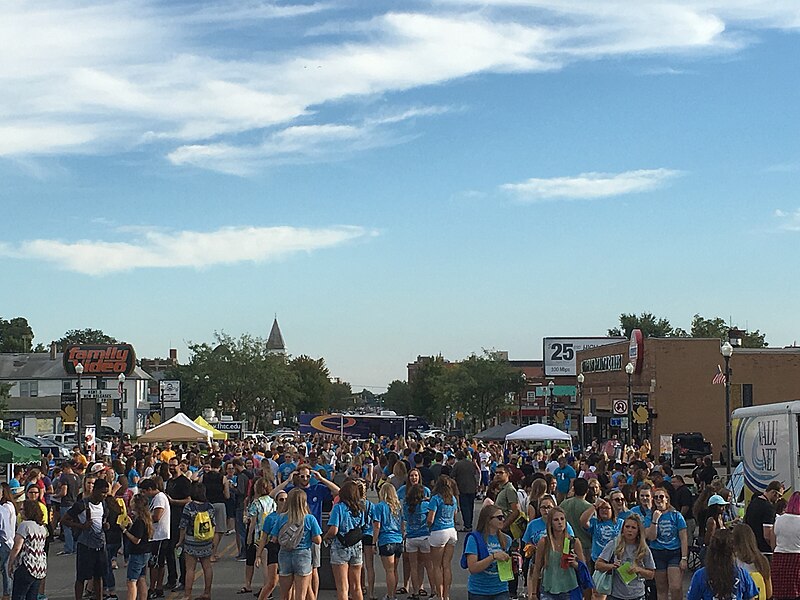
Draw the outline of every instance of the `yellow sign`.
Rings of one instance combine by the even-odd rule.
[[[639,424],[646,424],[649,420],[650,416],[647,408],[643,406],[639,406],[633,413],[633,419],[634,423]]]
[[[456,419],[459,420],[463,420],[464,418],[464,413],[460,411],[459,410],[456,414]]]
[[[555,421],[560,424],[564,422],[566,418],[566,414],[562,411],[558,411],[554,416]]]
[[[150,423],[152,426],[159,425],[161,422],[161,417],[160,413],[156,412],[154,412],[150,414]]]
[[[74,405],[67,405],[60,413],[63,423],[68,424],[75,424],[77,420],[77,411]]]

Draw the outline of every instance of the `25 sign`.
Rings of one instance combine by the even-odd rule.
[[[550,345],[550,349],[552,352],[550,359],[552,361],[573,361],[575,357],[574,343],[563,343],[557,342]]]
[[[605,338],[601,337],[589,338],[544,338],[543,343],[544,371],[545,376],[577,376],[577,353],[586,349],[622,341],[622,338]]]

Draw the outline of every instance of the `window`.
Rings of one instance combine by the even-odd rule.
[[[532,403],[536,401],[536,391],[532,391],[528,390],[526,395],[526,399],[528,403]]]
[[[65,392],[71,392],[72,390],[72,380],[62,380],[62,391]]]
[[[97,381],[97,389],[107,389],[107,383],[106,379],[102,378],[98,378]]]
[[[753,406],[753,384],[742,384],[742,406],[745,407]]]
[[[20,397],[38,397],[38,381],[20,381],[19,383]]]

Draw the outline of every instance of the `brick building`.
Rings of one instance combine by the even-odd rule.
[[[630,377],[632,406],[638,417],[634,422],[634,436],[650,438],[656,453],[659,449],[660,436],[679,432],[700,431],[712,444],[717,458],[724,445],[725,429],[725,386],[712,383],[715,375],[725,367],[718,339],[675,338],[647,338],[639,344],[635,371]],[[800,347],[755,349],[735,348],[730,360],[731,376],[731,410],[743,406],[766,404],[800,398]],[[591,414],[598,422],[585,424],[586,438],[597,437],[604,439],[615,433],[627,440],[628,432],[619,427],[616,420],[625,415],[614,414],[614,402],[628,399],[628,376],[624,368],[631,360],[630,345],[627,341],[581,351],[577,355],[578,370],[585,376],[582,392],[584,415]]]

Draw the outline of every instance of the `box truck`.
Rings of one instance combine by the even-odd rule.
[[[732,420],[734,443],[734,456],[743,464],[743,474],[747,500],[753,494],[763,493],[770,481],[777,480],[784,484],[787,494],[800,489],[800,400],[740,408],[733,411]]]

